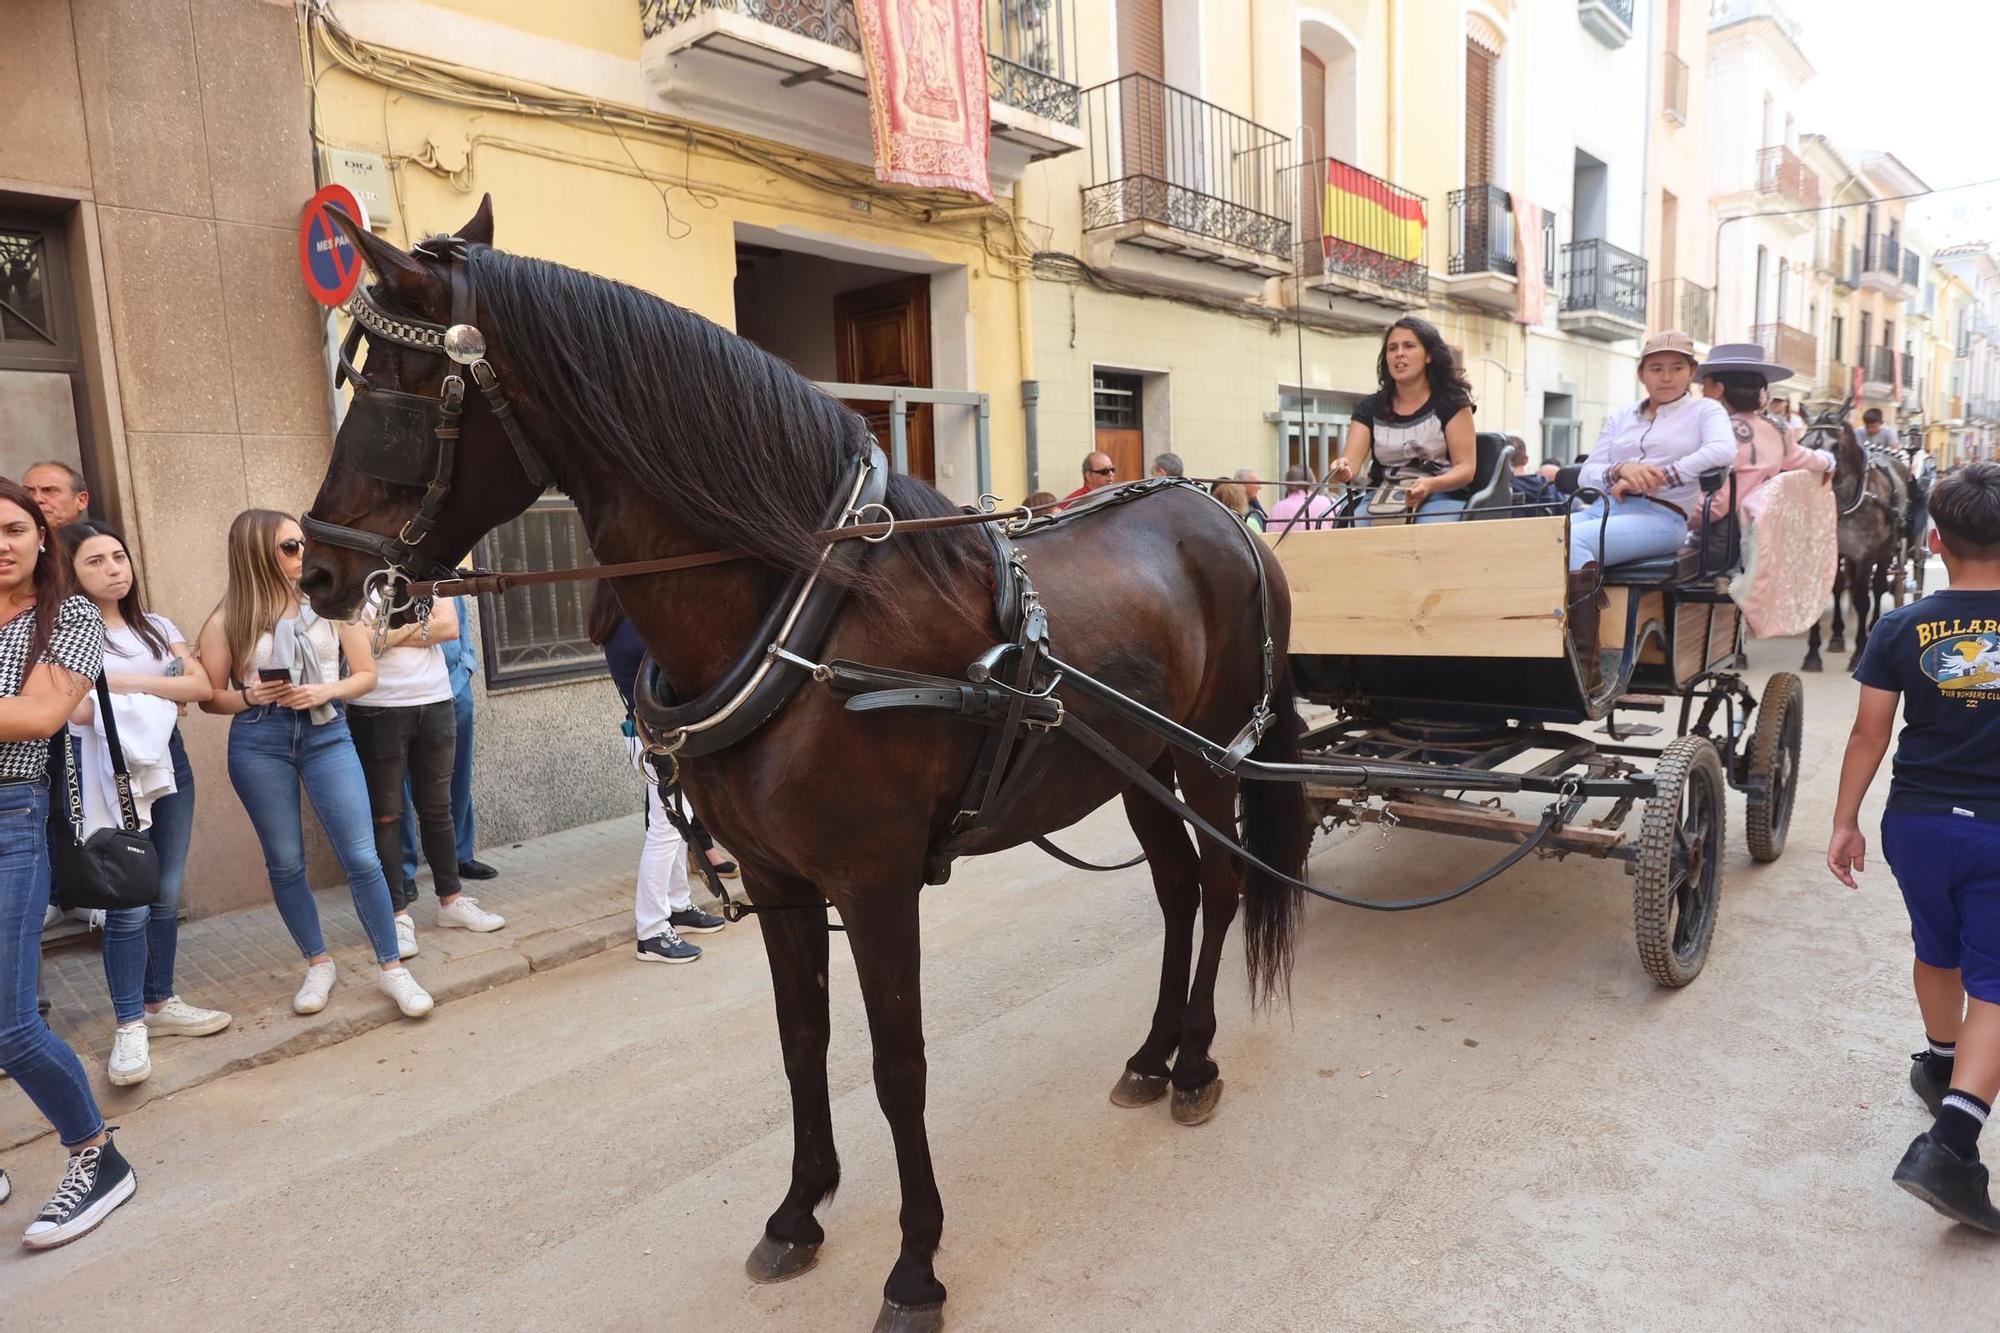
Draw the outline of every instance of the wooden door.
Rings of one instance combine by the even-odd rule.
[[[1163,0],[1117,0],[1119,75],[1145,75],[1143,79],[1126,78],[1118,85],[1122,150],[1122,177],[1167,178],[1168,139],[1170,114],[1165,95]]]
[[[1100,427],[1095,430],[1095,449],[1111,458],[1117,469],[1114,481],[1121,483],[1146,477],[1151,471],[1145,456],[1143,432],[1135,428],[1118,428]]]
[[[1300,234],[1297,240],[1303,272],[1309,276],[1319,275],[1324,267],[1324,249],[1322,219],[1327,189],[1327,171],[1323,160],[1327,155],[1324,144],[1326,116],[1326,69],[1323,61],[1311,51],[1301,47],[1301,124],[1305,127],[1304,160],[1298,171]]]
[[[840,294],[835,299],[837,372],[842,382],[932,388],[929,304],[930,278],[921,275]],[[929,403],[911,406],[907,416],[907,469],[910,476],[935,482],[933,408]],[[893,458],[890,405],[885,403],[856,400],[846,404],[862,415],[884,451]]]
[[[1493,130],[1495,81],[1497,58],[1475,41],[1467,40],[1466,55],[1465,149],[1465,183],[1467,188],[1492,183],[1494,155]]]

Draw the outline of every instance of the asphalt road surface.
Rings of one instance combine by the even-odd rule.
[[[1858,895],[1832,883],[1821,857],[1853,687],[1835,662],[1809,682],[1804,784],[1789,855],[1769,868],[1749,861],[1734,800],[1722,917],[1706,972],[1685,991],[1658,990],[1636,962],[1628,881],[1614,865],[1534,863],[1448,907],[1397,916],[1310,905],[1288,1012],[1250,1015],[1235,941],[1223,971],[1217,1056],[1227,1085],[1216,1119],[1200,1129],[1175,1126],[1165,1108],[1114,1110],[1105,1095],[1144,1031],[1155,986],[1160,926],[1144,871],[1086,877],[1026,850],[967,864],[925,904],[929,1127],[948,1219],[939,1267],[955,1329],[1889,1329],[1940,1316],[1978,1327],[2000,1291],[2000,1244],[1952,1227],[1890,1185],[1889,1170],[1927,1119],[1903,1080],[1921,1031],[1907,988],[1907,927],[1887,871],[1872,867]],[[704,938],[710,955],[694,967],[640,966],[621,950],[302,1057],[227,1077],[127,1116],[119,1139],[143,1176],[137,1198],[86,1241],[50,1254],[0,1253],[0,1323],[11,1329],[868,1329],[897,1246],[895,1175],[850,964],[834,947],[833,1109],[845,1174],[818,1269],[782,1287],[753,1287],[740,1267],[786,1182],[790,1119],[762,950],[752,927]],[[1388,897],[1457,881],[1497,854],[1489,846],[1369,829],[1316,852],[1319,881]],[[9,1154],[16,1187],[0,1224],[23,1227],[57,1172],[48,1140]],[[1114,808],[1069,833],[1071,850],[1110,859],[1132,845]],[[1752,675],[1797,664],[1798,644],[1758,645]]]

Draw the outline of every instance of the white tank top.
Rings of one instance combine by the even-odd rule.
[[[306,631],[306,636],[313,644],[318,654],[326,680],[333,681],[339,678],[339,643],[334,623],[320,618]],[[272,635],[267,631],[258,637],[253,655],[252,670],[277,666],[272,657]]]

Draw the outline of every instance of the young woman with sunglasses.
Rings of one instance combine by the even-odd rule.
[[[117,1028],[107,1074],[113,1085],[126,1086],[144,1081],[151,1074],[150,1035],[208,1036],[229,1026],[231,1014],[191,1006],[176,995],[174,981],[181,888],[194,820],[195,782],[178,725],[172,725],[165,754],[174,777],[173,790],[150,801],[147,835],[159,853],[160,896],[152,906],[107,912],[103,933],[103,961]],[[179,629],[165,617],[145,610],[127,546],[116,530],[89,518],[61,528],[58,539],[79,590],[94,603],[106,627],[105,673],[108,690],[114,695],[144,695],[176,705],[203,704],[214,692]],[[78,749],[83,781],[97,781],[110,756],[102,743],[87,739]],[[87,725],[98,703],[93,695],[80,703],[74,720]],[[174,709],[156,702],[170,720]]]
[[[316,904],[306,876],[300,792],[309,800],[349,881],[354,906],[380,969],[378,984],[408,1018],[429,1014],[434,1001],[402,964],[390,893],[376,850],[366,782],[342,706],[376,686],[377,673],[367,632],[354,623],[335,624],[318,618],[296,590],[304,553],[301,528],[290,515],[255,508],[239,514],[228,532],[228,591],[200,634],[201,661],[215,692],[203,711],[232,717],[228,773],[262,844],[275,904],[309,967],[292,1006],[301,1015],[323,1010],[335,981],[335,965],[325,946]],[[351,674],[339,674],[343,653]]]
[[[48,764],[51,738],[91,689],[102,664],[104,624],[88,598],[67,595],[69,580],[61,555],[49,551],[51,532],[33,497],[12,482],[0,480],[0,1065],[49,1121],[70,1154],[65,1173],[50,1200],[26,1230],[23,1244],[34,1250],[65,1244],[91,1230],[135,1192],[136,1176],[117,1150],[76,1053],[52,1032],[37,1010],[36,987],[43,921],[50,897]]]

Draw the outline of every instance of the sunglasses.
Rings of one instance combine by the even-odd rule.
[[[1117,469],[1113,466],[1088,470],[1091,475],[1115,475]]]
[[[302,553],[304,543],[302,539],[284,539],[277,544],[277,549],[287,557],[297,556]]]

